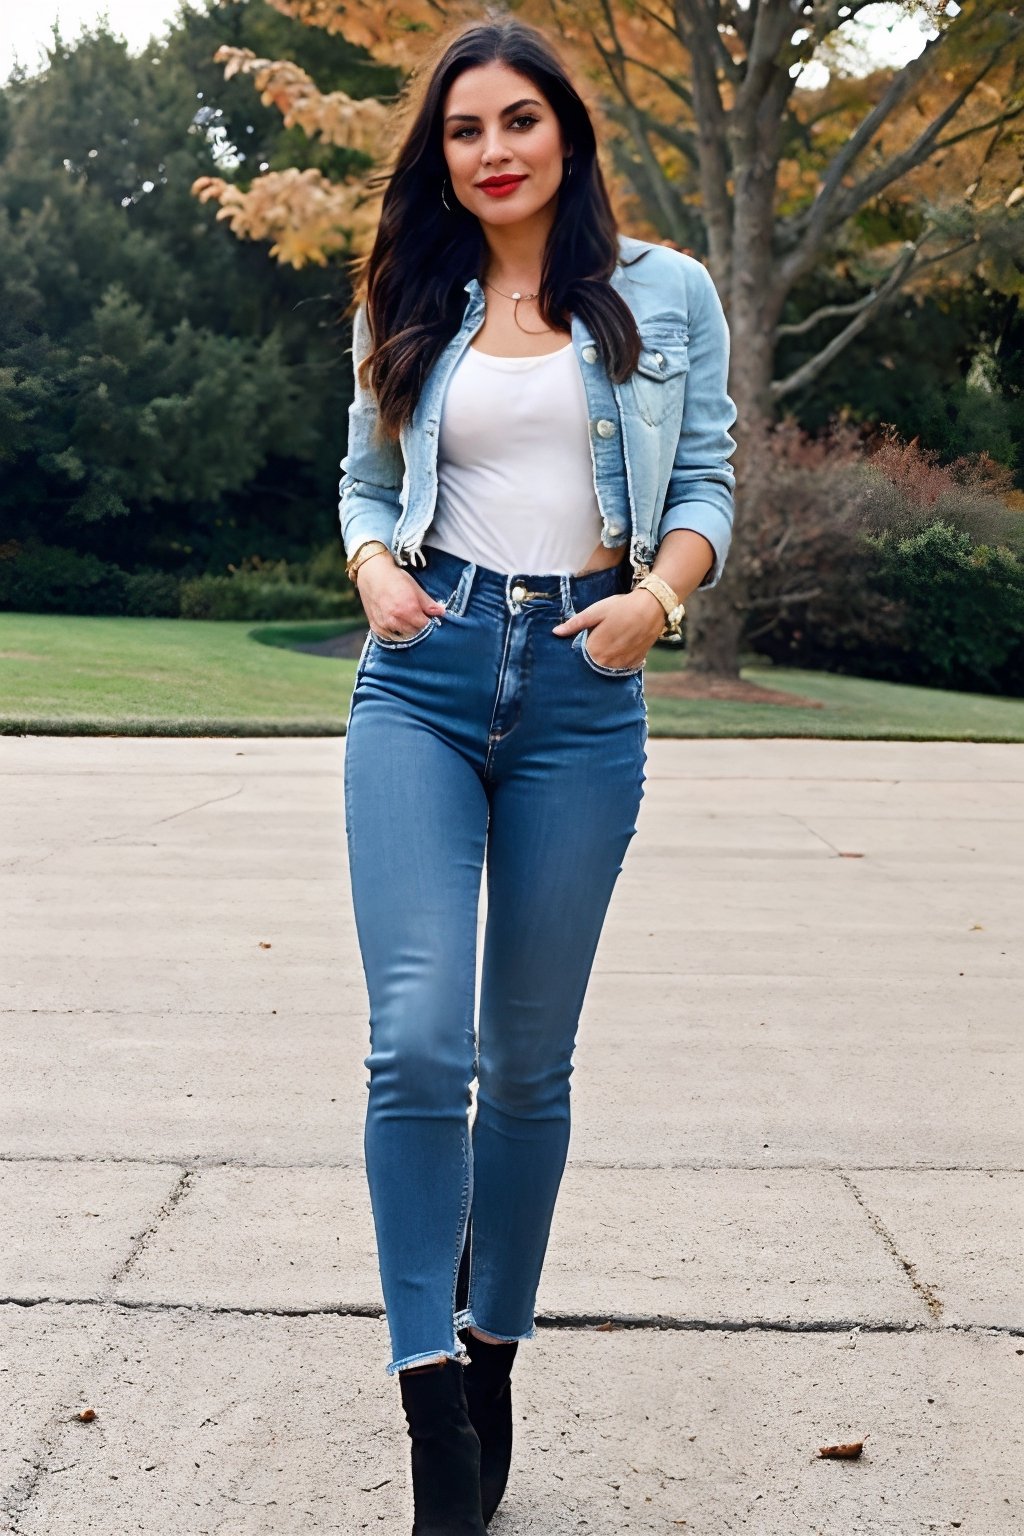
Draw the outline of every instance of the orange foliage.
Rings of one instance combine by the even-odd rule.
[[[364,48],[379,62],[408,71],[415,67],[433,36],[461,20],[480,17],[480,7],[469,0],[380,0],[357,0],[353,3],[343,3],[339,0],[267,0],[280,13],[304,24],[319,27],[331,34],[341,34],[354,46]]]
[[[256,179],[246,192],[218,177],[202,176],[193,183],[192,190],[202,203],[213,199],[221,204],[216,218],[227,221],[235,234],[256,240],[271,240],[270,255],[296,268],[312,263],[325,266],[330,255],[347,249],[370,237],[379,219],[379,205],[359,182],[333,183],[316,169],[292,170],[269,172]]]
[[[240,73],[252,77],[264,105],[277,107],[287,127],[298,126],[311,136],[317,135],[337,146],[376,155],[380,150],[382,133],[388,118],[387,108],[375,98],[356,100],[341,92],[321,93],[307,74],[297,65],[289,61],[274,61],[258,58],[249,50],[224,45],[216,51],[213,61],[225,64],[225,79]]]
[[[728,5],[706,35],[693,35],[690,8],[661,0],[520,0],[515,12],[552,35],[594,113],[602,145],[620,144],[615,171],[603,156],[617,212],[635,234],[684,242],[698,217],[711,218],[721,241],[743,167],[733,163],[732,117],[745,74],[747,45],[739,12]],[[846,250],[888,265],[905,235],[902,221],[916,225],[923,207],[971,203],[976,212],[996,220],[1024,196],[1019,182],[1022,147],[1021,117],[973,134],[1017,98],[1019,65],[1008,47],[1005,58],[980,82],[937,138],[955,141],[907,170],[866,203],[880,203],[878,218],[847,224]],[[843,63],[848,40],[825,26],[816,38],[805,25],[785,40],[774,63],[793,72],[815,57],[832,71],[824,88],[795,90],[789,101],[775,188],[775,218],[797,220],[820,192],[831,164],[890,87],[893,71],[857,76]],[[215,178],[202,178],[203,195],[217,198],[236,233],[262,239],[261,228],[274,231],[275,252],[285,261],[318,260],[347,242],[335,221],[345,218],[357,250],[371,231],[380,196],[354,184],[334,189],[323,179],[282,173],[255,180],[244,193]],[[344,37],[415,81],[417,68],[430,59],[439,38],[461,22],[482,17],[477,0],[268,0],[282,15]],[[406,121],[408,98],[395,107],[319,90],[302,69],[291,63],[256,58],[249,50],[224,47],[216,55],[228,74],[249,74],[265,102],[277,106],[286,121],[337,145],[364,151],[380,165]],[[933,67],[882,121],[869,149],[853,163],[842,184],[851,187],[878,165],[910,150],[923,131],[975,76],[979,54],[960,43],[947,51],[946,68]],[[721,141],[721,159],[700,154],[710,132]],[[697,119],[698,61],[703,71],[702,124]],[[290,221],[308,218],[311,224],[288,234]],[[929,282],[924,263],[917,282]]]

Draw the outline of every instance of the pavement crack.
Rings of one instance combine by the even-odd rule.
[[[912,1287],[933,1318],[939,1319],[943,1311],[943,1303],[936,1290],[921,1279],[913,1262],[902,1254],[894,1238],[880,1218],[868,1205],[861,1192],[845,1171],[837,1170],[838,1176],[860,1206],[892,1256],[904,1271]]]
[[[120,1284],[131,1272],[150,1239],[183,1199],[194,1181],[194,1170],[186,1168],[180,1170],[166,1199],[162,1202],[150,1224],[139,1233],[134,1234],[127,1253],[111,1276],[109,1284],[111,1289]]]
[[[673,1331],[823,1335],[847,1335],[856,1330],[863,1336],[944,1333],[1015,1338],[1024,1337],[1024,1324],[995,1325],[987,1323],[898,1320],[883,1318],[846,1317],[799,1319],[788,1317],[714,1317],[610,1312],[576,1313],[551,1311],[536,1314],[537,1330],[576,1332],[646,1331],[655,1332]],[[198,1302],[90,1295],[67,1297],[51,1295],[0,1296],[0,1305],[27,1308],[45,1305],[130,1312],[173,1313],[215,1317],[229,1316],[284,1319],[330,1317],[383,1321],[383,1302],[288,1305]]]
[[[238,784],[235,788],[227,793],[209,797],[198,803],[189,805],[180,810],[146,823],[141,826],[128,829],[120,833],[93,840],[106,844],[110,844],[125,836],[135,835],[187,815],[211,805],[235,798],[243,792],[244,784]]]
[[[735,1172],[782,1173],[790,1172],[831,1173],[887,1172],[900,1173],[1024,1173],[1024,1164],[989,1163],[881,1162],[835,1164],[831,1159],[791,1161],[737,1160],[726,1162],[713,1159],[606,1159],[581,1157],[568,1162],[566,1173],[589,1171],[723,1173]],[[324,1170],[365,1170],[364,1160],[359,1157],[291,1159],[267,1162],[228,1152],[190,1155],[187,1173],[214,1170],[242,1170],[253,1172]],[[0,1168],[21,1164],[122,1165],[128,1167],[180,1166],[180,1160],[169,1154],[0,1152]]]
[[[168,815],[146,823],[141,826],[126,829],[121,832],[87,839],[86,846],[110,846],[125,837],[138,835],[153,828],[201,809],[207,806],[234,798],[243,792],[244,784],[238,784],[234,789],[225,794],[213,796]],[[53,849],[34,859],[19,857],[0,865],[0,871],[7,873],[20,873],[37,866],[58,855],[72,850],[80,845],[76,843],[69,843]]]
[[[842,851],[827,838],[813,827],[801,816],[794,812],[781,812],[782,815],[798,824],[807,832],[827,847],[834,855],[839,856]]]

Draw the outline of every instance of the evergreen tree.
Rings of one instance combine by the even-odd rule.
[[[197,174],[246,175],[261,164],[294,163],[299,142],[333,174],[344,174],[352,157],[290,133],[244,82],[226,82],[211,56],[228,31],[243,46],[313,50],[319,74],[353,83],[365,68],[356,49],[284,19],[259,0],[242,5],[207,2],[205,11],[183,10],[169,36],[136,56],[102,24],[70,47],[56,34],[42,73],[13,78],[0,94],[0,542],[9,554],[28,539],[98,557],[126,568],[151,567],[179,572],[222,571],[248,557],[302,559],[337,535],[336,486],[351,379],[341,320],[349,295],[342,270],[294,272],[276,265],[261,248],[240,244],[189,192]],[[372,65],[368,83],[379,90],[382,72]]]

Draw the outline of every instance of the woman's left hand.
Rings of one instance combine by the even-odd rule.
[[[628,593],[616,594],[593,603],[553,628],[554,635],[571,638],[584,628],[592,632],[587,641],[587,651],[595,663],[615,669],[639,667],[665,626],[665,613],[657,599],[645,589],[637,589]]]

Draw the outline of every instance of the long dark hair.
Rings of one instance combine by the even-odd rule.
[[[441,351],[461,325],[466,303],[465,284],[480,273],[486,245],[480,222],[449,192],[450,211],[440,197],[447,171],[443,145],[443,109],[451,84],[466,70],[498,61],[530,79],[550,102],[572,153],[572,173],[559,187],[557,215],[545,249],[537,307],[547,324],[568,330],[572,313],[579,314],[593,334],[610,377],[621,382],[636,369],[641,343],[632,311],[608,282],[618,261],[617,224],[598,160],[591,115],[543,33],[514,18],[465,27],[446,45],[430,74],[388,179],[375,241],[361,276],[373,345],[360,375],[376,394],[383,434],[393,440],[412,415],[424,382]]]

